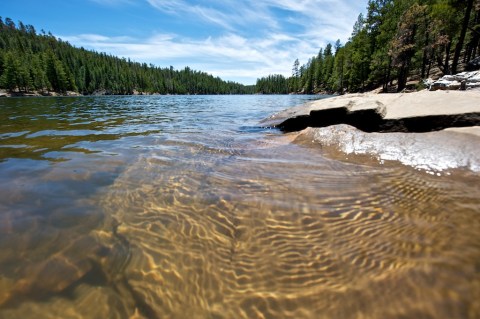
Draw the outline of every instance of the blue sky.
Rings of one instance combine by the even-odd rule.
[[[39,31],[44,30],[78,47],[82,47],[164,67],[172,66],[177,69],[182,69],[186,66],[230,80],[253,85],[258,77],[274,74],[290,75],[293,63],[297,57],[302,65],[329,42],[333,44],[338,38],[344,44],[348,39],[359,13],[365,13],[368,0],[213,0],[209,1],[199,0],[1,0],[0,16],[33,25]]]

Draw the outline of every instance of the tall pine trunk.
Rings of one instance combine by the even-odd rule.
[[[403,91],[406,87],[407,82],[410,69],[411,61],[415,53],[415,51],[413,47],[405,51],[403,61],[400,67],[398,77],[398,84],[397,91],[399,92]],[[414,24],[412,28],[411,34],[408,43],[414,44],[415,38],[417,31],[417,25]]]
[[[425,39],[423,49],[422,65],[421,72],[421,76],[423,79],[429,76],[425,73],[427,73],[427,69],[429,62],[429,58],[431,49],[429,49],[430,42],[430,38],[429,21],[427,12],[425,10],[425,13],[423,17],[423,23],[424,21],[423,27],[425,30]]]
[[[472,36],[467,48],[466,56],[465,60],[467,62],[474,58],[475,58],[477,49],[479,45],[480,39],[480,28],[476,27],[476,26],[480,25],[480,8],[476,13],[476,15],[474,21],[474,28],[469,28],[472,32]]]
[[[438,55],[436,56],[437,64],[440,69],[444,75],[448,75],[451,74],[450,71],[449,62],[450,56],[451,42],[448,42],[445,46],[445,56],[443,61],[442,59],[442,55]]]
[[[423,51],[422,66],[421,73],[421,77],[424,79],[426,76],[427,65],[429,61],[429,54],[428,50],[429,40],[429,31],[427,30],[425,37],[425,41]]]
[[[456,46],[454,55],[451,69],[453,74],[455,74],[457,70],[458,63],[463,46],[468,26],[473,5],[474,0],[467,0],[467,6],[464,18],[460,35],[458,42]]]

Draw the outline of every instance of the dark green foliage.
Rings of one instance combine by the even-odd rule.
[[[98,91],[102,91],[108,94],[133,94],[134,92],[166,94],[250,94],[255,92],[254,86],[245,86],[241,84],[223,80],[203,72],[195,71],[187,67],[182,70],[174,70],[173,67],[165,68],[139,63],[105,54],[74,47],[68,43],[56,38],[49,33],[36,34],[35,27],[18,22],[18,27],[9,17],[3,21],[0,17],[0,87],[12,91],[53,91],[58,92],[75,91],[85,94],[91,94]]]
[[[282,75],[270,75],[269,77],[263,78],[257,80],[256,87],[257,93],[268,94],[287,94],[289,90],[289,86],[286,78]]]
[[[467,61],[480,54],[480,0],[369,0],[366,18],[360,15],[354,25],[351,38],[343,47],[339,40],[335,44],[335,53],[330,43],[303,66],[299,66],[298,60],[295,60],[293,76],[285,80],[289,83],[288,93],[353,92],[369,90],[381,86],[384,91],[396,90],[401,91],[406,87],[407,80],[413,76],[428,78],[434,68],[445,74],[451,74],[458,71]],[[271,77],[260,79],[263,87],[276,87],[265,82]],[[283,86],[280,91],[271,93],[284,93]],[[257,87],[257,93],[262,91]]]

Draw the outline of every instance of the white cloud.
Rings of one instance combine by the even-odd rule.
[[[272,16],[268,14],[268,10],[259,2],[251,0],[241,1],[228,0],[200,1],[196,5],[185,0],[146,0],[146,2],[156,9],[162,12],[175,15],[184,18],[189,18],[200,19],[204,21],[221,27],[231,31],[240,26],[246,26],[252,23],[259,23],[270,26],[276,26],[277,22]]]
[[[205,39],[190,39],[177,37],[171,34],[157,34],[140,42],[135,42],[135,40],[127,37],[110,38],[102,35],[85,34],[73,37],[59,36],[63,39],[75,45],[127,58],[137,61],[151,63],[164,67],[171,65],[178,69],[188,66],[194,69],[204,71],[228,80],[240,81],[247,84],[253,84],[258,77],[274,73],[282,73],[288,77],[291,69],[291,65],[296,57],[298,52],[293,53],[283,49],[286,43],[297,43],[296,39],[280,34],[276,34],[264,39],[249,39],[233,34],[229,34],[215,38],[210,37]]]
[[[365,9],[367,0],[346,1],[318,0],[252,0],[236,1],[232,0],[198,1],[193,4],[183,0],[144,0],[148,5],[165,14],[177,16],[183,19],[194,19],[208,25],[217,26],[220,35],[198,38],[194,38],[188,34],[159,33],[140,39],[125,37],[112,37],[96,34],[86,34],[70,37],[60,37],[76,45],[128,58],[136,61],[151,63],[162,67],[173,66],[178,69],[188,66],[194,69],[204,71],[228,80],[238,81],[252,85],[258,77],[274,74],[290,75],[293,62],[297,57],[303,64],[329,42],[333,43],[338,37],[344,43],[350,35],[354,23],[359,13]],[[127,2],[132,0],[91,0],[104,3]]]
[[[184,0],[145,0],[152,6],[159,11],[184,17],[186,15],[227,29],[231,31],[235,29],[240,32],[242,27],[252,25],[262,25],[267,30],[283,30],[285,22],[296,24],[304,29],[303,35],[308,35],[312,29],[320,28],[329,28],[340,30],[339,36],[344,37],[348,35],[359,12],[365,9],[368,0],[356,0],[352,1],[340,0],[245,0],[241,1],[225,0],[198,1],[194,4]],[[280,9],[292,15],[283,20],[278,19],[274,9]],[[122,1],[120,0],[97,0],[101,1]]]
[[[190,6],[189,4],[182,0],[146,0],[150,5],[159,10],[168,13],[178,13],[186,11]]]

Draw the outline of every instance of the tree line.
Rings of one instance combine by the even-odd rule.
[[[366,17],[360,14],[353,27],[352,35],[344,46],[338,40],[332,47],[330,43],[301,67],[298,58],[293,65],[291,77],[276,75],[258,79],[256,89],[258,93],[304,93],[308,94],[322,92],[359,92],[381,87],[384,92],[405,90],[409,78],[424,79],[434,74],[439,75],[453,74],[464,69],[465,63],[480,54],[480,0],[369,0]]]
[[[162,68],[150,64],[134,62],[129,59],[119,58],[114,56],[74,47],[70,44],[42,31],[38,33],[32,25],[26,25],[21,22],[16,25],[11,18],[5,18],[5,22],[0,16],[0,88],[11,91],[26,92],[34,91],[47,92],[51,91],[63,93],[70,91],[78,92],[82,94],[90,94],[101,91],[110,94],[133,94],[134,92],[166,94],[247,94],[254,93],[254,86],[247,86],[237,83],[220,79],[204,72],[196,71],[186,67],[182,70],[176,70],[172,67]]]

